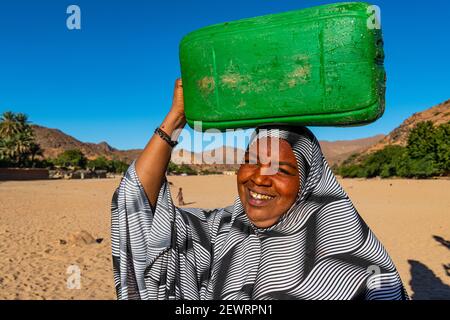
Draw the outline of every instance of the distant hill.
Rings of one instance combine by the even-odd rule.
[[[105,142],[95,143],[88,143],[82,142],[71,136],[57,129],[52,129],[36,125],[32,125],[32,126],[37,142],[44,151],[44,157],[49,158],[54,158],[64,151],[72,149],[79,149],[90,159],[94,159],[100,156],[104,156],[109,159],[115,157],[126,162],[130,162],[134,159],[138,157],[142,150],[126,150],[126,151],[115,149]]]
[[[363,156],[381,149],[388,145],[406,145],[409,133],[416,124],[423,121],[432,121],[435,125],[450,122],[450,99],[440,104],[424,111],[416,113],[407,119],[397,128],[388,135],[378,135],[368,138],[344,141],[320,141],[322,150],[328,162],[331,166],[340,163],[353,154],[360,154],[356,161]],[[54,158],[64,151],[71,149],[80,149],[90,160],[100,156],[104,156],[109,159],[116,158],[128,163],[137,158],[142,151],[141,149],[125,150],[119,150],[110,146],[107,142],[93,143],[82,142],[71,136],[57,129],[52,129],[36,125],[32,125],[37,141],[44,150],[44,156]],[[202,155],[198,153],[194,153],[184,150],[175,150],[171,160],[178,164],[184,163],[189,164],[195,159],[197,163],[201,162]],[[243,155],[244,151],[240,149],[235,149],[228,147],[223,147],[207,154],[213,157],[222,152],[224,159],[233,162],[233,159],[240,159]],[[190,166],[198,170],[221,171],[238,169],[239,165],[223,165],[195,164]]]
[[[320,144],[325,157],[330,165],[338,164],[343,161],[351,155],[359,152],[373,145],[381,140],[386,136],[383,135],[379,135],[368,138],[344,141],[336,141],[332,142],[328,141],[320,141]],[[199,153],[194,153],[184,150],[180,150],[179,152],[175,152],[172,156],[172,161],[177,164],[188,163],[194,160],[200,161],[202,155]],[[229,162],[235,159],[241,159],[243,156],[245,151],[241,149],[235,149],[228,147],[223,147],[223,150],[217,149],[215,150],[207,156],[215,157],[215,153],[222,152],[223,158]],[[223,166],[215,166],[215,170],[224,169]],[[239,166],[233,166],[229,168],[235,169]]]
[[[410,132],[419,122],[430,121],[435,125],[439,125],[450,121],[450,100],[447,101],[421,112],[416,113],[407,119],[398,127],[380,141],[367,148],[360,153],[359,159],[363,156],[374,152],[380,150],[389,145],[393,145],[406,146]]]
[[[107,142],[95,143],[90,143],[82,142],[58,129],[52,129],[36,125],[32,125],[37,140],[44,150],[44,156],[47,158],[54,158],[64,151],[71,149],[80,149],[90,160],[100,156],[104,156],[109,159],[115,157],[129,163],[138,157],[142,150],[138,149],[128,150],[119,150],[110,146]],[[337,141],[333,142],[325,141],[320,142],[324,154],[331,166],[342,161],[352,154],[365,149],[383,139],[384,135],[378,135],[370,138],[345,141]],[[209,151],[204,156],[216,157],[222,151],[223,159],[229,163],[233,163],[233,159],[241,159],[245,150],[228,147],[222,147],[222,149],[217,149],[214,151]],[[175,150],[171,160],[175,163],[180,164],[184,163],[189,164],[195,159],[197,163],[201,162],[202,155],[198,153],[194,153],[184,150]],[[238,168],[238,165],[207,165],[193,164],[193,168],[214,171],[234,170]]]
[[[342,141],[336,141],[332,142],[326,141],[319,141],[322,151],[330,166],[337,164],[339,164],[353,154],[358,153],[372,146],[382,140],[386,136],[381,134],[372,137],[361,139]]]
[[[187,164],[198,171],[201,170],[206,170],[220,172],[231,170],[236,170],[240,167],[236,163],[243,158],[245,151],[241,149],[224,146],[222,148],[206,151],[203,153],[194,153],[184,150],[175,150],[172,154],[171,160],[176,164]],[[210,164],[221,158],[223,164]]]

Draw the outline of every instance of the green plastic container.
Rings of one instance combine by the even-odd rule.
[[[386,76],[383,64],[384,60],[383,42],[380,29],[368,27],[373,24],[373,9],[365,2],[333,4],[284,13],[264,16],[215,25],[192,32],[183,38],[180,44],[180,59],[185,101],[185,110],[188,123],[192,128],[195,121],[202,121],[203,130],[214,128],[222,130],[234,128],[245,128],[274,123],[314,126],[352,126],[370,123],[382,116],[385,106],[385,90]]]

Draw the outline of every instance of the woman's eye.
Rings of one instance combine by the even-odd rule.
[[[282,168],[279,168],[278,172],[284,175],[294,176],[296,174],[294,174],[287,170]]]

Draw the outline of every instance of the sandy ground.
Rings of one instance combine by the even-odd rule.
[[[119,179],[100,180],[12,182],[0,182],[0,299],[115,299],[110,252],[109,230],[110,226],[110,202],[113,191],[119,183]],[[417,299],[450,299],[450,221],[450,180],[415,181],[401,180],[341,180],[342,184],[360,213],[387,249],[393,259],[410,294]],[[170,177],[173,196],[179,187],[183,187],[185,200],[193,207],[211,208],[231,205],[236,197],[235,176],[211,176],[206,177]],[[84,230],[94,237],[76,238],[76,234]],[[76,280],[78,270],[81,275],[79,284]]]

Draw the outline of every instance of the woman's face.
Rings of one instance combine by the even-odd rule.
[[[255,142],[257,148],[252,148],[245,154],[245,162],[241,166],[238,172],[237,180],[239,197],[244,207],[245,212],[252,223],[259,228],[267,228],[272,226],[277,223],[281,216],[288,211],[295,201],[298,193],[300,183],[297,164],[295,156],[289,144],[286,140],[275,138],[264,138]],[[277,147],[271,148],[272,144]]]

